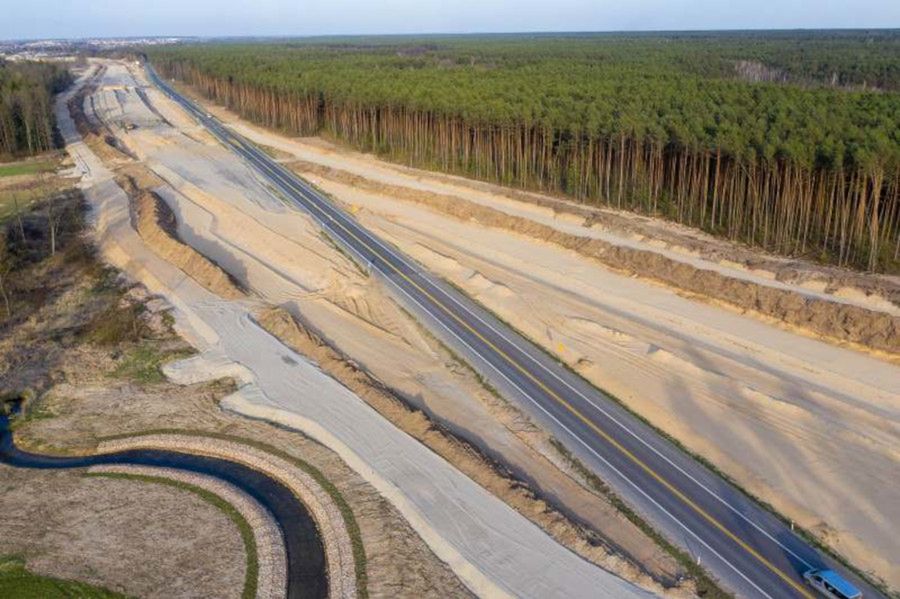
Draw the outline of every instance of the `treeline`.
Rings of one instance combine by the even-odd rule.
[[[780,74],[783,81],[803,85],[900,91],[900,30],[811,30],[807,31],[755,31],[719,33],[711,32],[698,32],[671,34],[667,39],[676,45],[676,49],[662,51],[678,56],[678,61],[688,69],[700,74],[726,77],[735,75],[734,66],[740,63],[755,62]]]
[[[0,59],[0,157],[8,157],[37,154],[54,148],[54,122],[52,96],[70,84],[71,76],[65,68],[51,63],[27,62],[6,62]]]
[[[178,78],[258,123],[303,135],[323,133],[395,160],[532,189],[569,194],[577,199],[661,216],[786,255],[801,255],[877,271],[898,271],[900,246],[900,94],[740,81],[734,74],[734,64],[720,55],[737,56],[742,37],[722,38],[719,49],[708,37],[663,38],[644,35],[626,38],[606,36],[567,37],[521,36],[369,40],[331,40],[299,44],[187,46],[151,51],[152,60],[166,76]],[[827,53],[805,59],[852,64],[853,40],[842,36]],[[759,48],[749,44],[747,60],[759,60]]]

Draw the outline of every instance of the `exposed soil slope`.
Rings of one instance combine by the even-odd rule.
[[[243,123],[221,109],[207,106],[239,132],[264,145],[295,154],[300,172],[343,204],[366,225],[472,295],[588,378],[731,475],[740,483],[859,564],[899,585],[893,555],[900,554],[896,539],[883,524],[900,519],[898,489],[883,484],[898,467],[895,449],[900,441],[900,401],[894,381],[899,380],[895,354],[870,350],[860,351],[810,338],[797,327],[777,326],[774,318],[740,313],[716,300],[644,279],[606,268],[601,261],[531,234],[576,235],[587,248],[597,240],[652,253],[650,268],[684,269],[690,279],[698,268],[725,276],[734,289],[759,288],[747,297],[787,297],[784,310],[796,305],[801,320],[820,318],[809,308],[828,302],[823,323],[840,323],[840,315],[858,308],[872,315],[872,324],[897,318],[896,281],[889,277],[859,275],[765,256],[747,257],[747,249],[705,240],[704,236],[665,224],[600,210],[595,218],[557,208],[552,197],[540,201],[488,185],[391,165],[316,139],[288,139]],[[518,231],[509,230],[510,217],[526,218]]]

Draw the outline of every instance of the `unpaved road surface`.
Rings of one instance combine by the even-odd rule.
[[[178,330],[203,353],[170,372],[184,382],[231,374],[245,384],[226,404],[245,413],[285,423],[302,430],[327,445],[392,501],[440,558],[447,562],[469,587],[483,595],[640,597],[649,594],[575,556],[503,503],[375,413],[358,398],[260,328],[251,318],[254,301],[228,301],[217,297],[149,249],[131,228],[128,199],[106,168],[80,140],[65,108],[64,97],[59,105],[58,120],[70,150],[85,173],[85,192],[91,201],[99,244],[104,258],[168,298],[175,307]],[[228,176],[239,178],[265,192],[263,184],[247,169],[224,155]],[[110,87],[109,106],[113,111],[139,96]],[[206,151],[220,159],[225,151],[211,144]],[[110,77],[127,76],[127,71],[110,69]],[[202,132],[192,131],[200,139]]]

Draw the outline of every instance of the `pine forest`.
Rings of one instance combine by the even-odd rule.
[[[6,62],[0,59],[0,155],[2,159],[40,153],[55,148],[52,95],[66,87],[71,81],[68,71],[57,64],[36,62]]]
[[[773,252],[878,272],[900,273],[900,31],[845,31],[696,34],[606,34],[319,38],[293,42],[219,43],[153,48],[148,57],[164,76],[179,80],[257,123],[296,135],[322,135],[398,162],[532,190],[562,194],[582,202],[658,216]]]

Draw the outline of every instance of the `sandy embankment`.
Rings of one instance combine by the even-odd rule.
[[[200,146],[188,138],[176,138],[148,123],[129,135],[129,144],[160,180],[144,179],[170,205],[177,216],[179,237],[239,279],[242,285],[259,296],[290,311],[309,329],[384,385],[396,391],[406,403],[425,412],[499,462],[578,521],[601,533],[605,542],[598,545],[594,534],[562,518],[559,512],[534,499],[527,488],[504,478],[494,479],[488,470],[482,473],[500,496],[586,557],[635,580],[643,578],[634,566],[615,554],[625,554],[661,580],[674,581],[682,574],[679,565],[611,506],[609,502],[573,480],[571,468],[549,443],[549,438],[481,384],[480,379],[393,302],[376,281],[370,279],[332,245],[306,216],[286,209],[229,154],[217,148]],[[146,122],[149,118],[138,103],[127,115],[132,122]],[[157,108],[170,122],[169,107],[160,100]],[[155,91],[148,92],[156,102]]]
[[[287,139],[240,122],[222,110],[211,108],[241,133],[316,166],[305,170],[311,180],[348,206],[368,226],[468,292],[601,387],[611,391],[646,418],[716,464],[750,490],[817,535],[856,564],[900,587],[900,542],[889,523],[900,521],[900,487],[883,483],[897,477],[900,440],[900,398],[896,385],[900,372],[893,362],[800,335],[762,320],[678,295],[662,285],[613,272],[575,250],[534,238],[527,227],[514,232],[498,221],[475,219],[429,201],[435,193],[535,220],[540,226],[589,235],[594,231],[579,218],[490,192],[491,187],[391,165],[314,140]],[[762,256],[754,270],[722,262],[716,271],[835,305],[830,310],[862,309],[894,322],[896,281],[890,277],[872,277],[793,263]],[[679,260],[703,260],[706,265],[730,256],[717,241],[706,261],[697,248],[689,254],[675,252],[670,239],[659,245]],[[783,271],[764,271],[771,264],[782,265]]]
[[[245,297],[226,272],[190,246],[180,241],[177,236],[177,225],[174,214],[165,202],[154,192],[139,188],[132,176],[122,176],[116,179],[129,196],[131,200],[132,225],[148,245],[163,258],[186,273],[207,289],[219,296],[230,299],[236,299]]]
[[[229,406],[296,427],[327,444],[397,506],[416,530],[471,588],[488,593],[547,596],[565,591],[570,595],[643,596],[638,589],[572,555],[519,515],[374,413],[355,397],[251,322],[245,303],[218,300],[149,249],[129,228],[126,197],[101,183],[90,190],[104,256],[173,301],[179,328],[204,351],[202,360],[204,376],[240,373],[242,380],[255,381]],[[178,237],[213,259],[255,293],[265,291],[287,303],[316,305],[335,322],[336,315],[360,319],[347,308],[366,301],[328,302],[327,290],[346,299],[341,274],[346,270],[365,280],[356,267],[319,236],[306,218],[285,210],[240,162],[222,148],[191,142],[188,151],[181,151],[158,131],[151,130],[163,121],[135,100],[136,93],[117,94],[118,109],[139,126],[128,134],[130,150],[145,136],[148,164],[168,182],[155,191],[170,204],[179,221]],[[367,325],[376,342],[403,349],[412,342],[392,331],[417,326],[398,318],[392,322],[382,314]],[[463,384],[440,368],[424,374],[448,381],[451,389]],[[433,345],[422,339],[403,355],[414,356]],[[234,220],[225,213],[238,206],[244,214],[236,227],[226,226]],[[457,398],[478,405],[467,393],[458,393]],[[307,262],[329,266],[321,270],[312,269]],[[247,223],[255,222],[258,230],[247,232]],[[115,110],[108,110],[101,118],[105,123]],[[479,387],[469,374],[469,386]],[[209,210],[209,199],[219,202]],[[91,161],[92,170],[103,167]]]
[[[605,546],[594,543],[554,508],[534,496],[532,491],[508,476],[504,469],[493,463],[477,448],[448,433],[419,411],[409,407],[408,403],[330,347],[314,334],[304,329],[286,312],[277,308],[264,311],[258,318],[259,324],[300,353],[313,359],[323,371],[351,389],[386,418],[452,464],[479,484],[539,525],[561,543],[608,570],[619,573],[648,587],[662,591],[638,569],[637,565],[609,552]],[[666,563],[655,563],[659,555],[656,550],[629,557],[658,576],[665,572]],[[605,520],[604,532],[617,525],[627,531],[632,527],[623,515],[609,506],[603,515]],[[622,534],[604,541],[608,542],[621,539],[626,545],[617,547],[618,551],[648,549]]]
[[[457,196],[379,182],[347,171],[302,160],[291,163],[292,168],[308,176],[313,175],[358,189],[427,206],[462,221],[474,221],[485,227],[498,228],[553,244],[599,262],[605,266],[631,276],[638,276],[691,295],[698,299],[714,302],[795,328],[800,332],[891,354],[900,353],[900,308],[879,296],[870,297],[844,289],[842,295],[814,293],[807,288],[796,287],[757,277],[739,276],[718,265],[683,259],[670,252],[655,251],[635,243],[617,244],[613,237],[585,235],[583,231],[507,211]],[[855,296],[860,304],[845,300]]]

